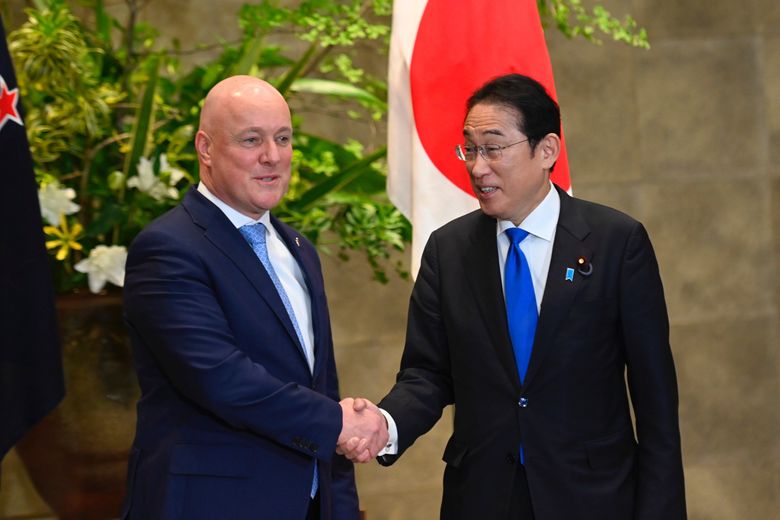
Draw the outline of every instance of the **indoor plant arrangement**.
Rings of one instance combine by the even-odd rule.
[[[88,288],[99,293],[109,284],[122,286],[127,246],[144,225],[178,203],[187,187],[197,182],[197,163],[192,144],[201,100],[215,83],[231,74],[253,74],[272,82],[296,107],[295,101],[327,96],[329,101],[308,102],[308,107],[328,105],[342,111],[344,116],[380,122],[385,110],[386,84],[352,64],[355,46],[388,37],[389,0],[342,2],[306,0],[294,7],[281,7],[269,1],[243,6],[237,15],[240,37],[206,48],[182,49],[176,42],[168,49],[157,44],[158,30],[139,20],[139,2],[127,0],[122,22],[107,11],[102,0],[91,1],[87,10],[77,17],[64,0],[40,0],[28,12],[28,21],[8,36],[26,111],[25,121],[36,168],[40,202],[58,293]],[[323,249],[333,243],[341,257],[351,250],[364,252],[378,280],[386,280],[385,262],[393,249],[402,250],[410,235],[409,222],[385,199],[384,146],[367,152],[355,139],[340,143],[306,132],[305,110],[294,110],[296,130],[293,172],[289,195],[274,213],[300,230]],[[203,50],[217,56],[185,70],[180,56]],[[288,38],[285,47],[273,39],[280,34]]]

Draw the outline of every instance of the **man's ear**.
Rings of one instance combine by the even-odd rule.
[[[543,167],[548,170],[553,167],[559,156],[561,151],[561,141],[559,136],[553,133],[549,133],[539,142],[539,147],[542,155],[543,163]]]
[[[212,142],[210,136],[201,130],[198,130],[195,137],[195,148],[201,163],[207,166],[211,166],[210,150]]]

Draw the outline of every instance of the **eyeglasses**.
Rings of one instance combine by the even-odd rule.
[[[503,146],[497,145],[481,145],[477,146],[471,145],[456,145],[455,150],[457,158],[462,161],[468,162],[472,162],[476,160],[477,151],[485,161],[495,161],[501,158],[503,149],[528,141],[527,137],[526,139]]]

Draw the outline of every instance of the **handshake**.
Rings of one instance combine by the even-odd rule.
[[[339,402],[342,409],[343,420],[341,432],[338,439],[336,452],[355,462],[365,463],[374,458],[386,446],[389,437],[387,421],[376,405],[364,398],[346,398]]]

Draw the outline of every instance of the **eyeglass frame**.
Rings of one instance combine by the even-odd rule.
[[[505,145],[477,145],[476,150],[483,159],[488,162],[492,162],[501,159],[503,150],[512,146],[526,142],[529,142],[530,138],[526,138],[526,139]],[[476,160],[476,153],[473,159],[468,159],[466,155],[465,145],[457,144],[455,148],[456,157],[463,162],[472,162]],[[498,153],[497,157],[493,158],[488,158],[487,153]]]

